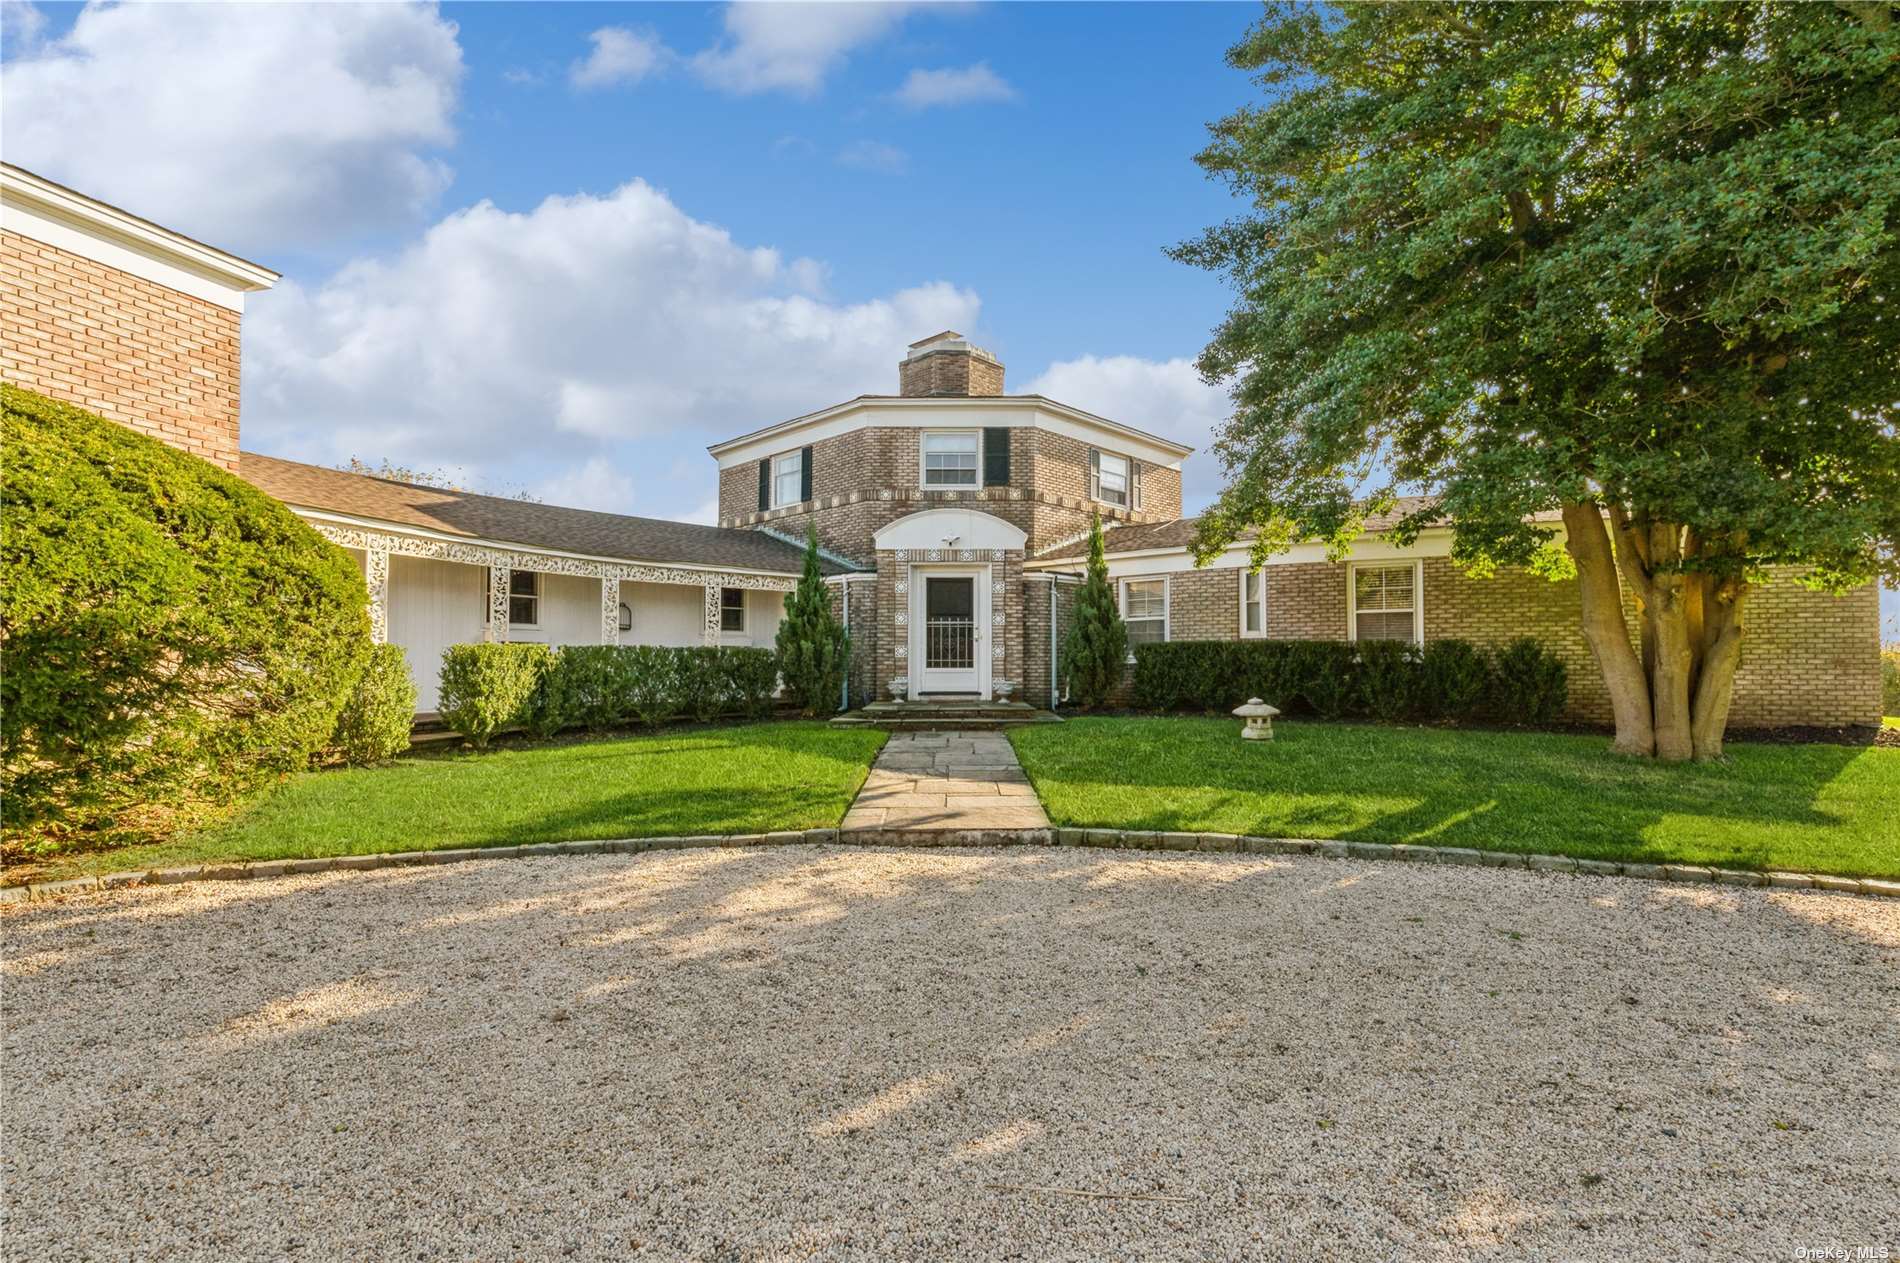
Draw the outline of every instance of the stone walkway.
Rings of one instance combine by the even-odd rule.
[[[909,731],[892,733],[842,824],[842,829],[869,828],[953,830],[1047,828],[1050,824],[1004,733],[981,731]]]

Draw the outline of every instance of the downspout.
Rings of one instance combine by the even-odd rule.
[[[849,645],[850,602],[851,597],[849,576],[840,576],[841,603],[843,615],[842,624]],[[853,650],[848,649],[841,685],[841,711],[849,710],[849,692]]]
[[[1058,646],[1057,624],[1058,614],[1058,603],[1057,598],[1058,580],[1052,574],[1049,579],[1050,617],[1050,668],[1051,684],[1050,709],[1053,714],[1057,710],[1060,696],[1060,686],[1057,660]]]

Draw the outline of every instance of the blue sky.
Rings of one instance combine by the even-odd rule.
[[[445,470],[471,485],[640,514],[706,518],[716,482],[705,444],[862,392],[890,391],[907,342],[955,326],[1004,359],[1011,390],[1038,390],[1201,446],[1225,404],[1190,367],[1227,300],[1219,280],[1166,260],[1162,249],[1236,209],[1191,163],[1207,125],[1255,92],[1222,58],[1259,12],[1253,4],[820,6],[541,4],[109,8],[9,4],[9,81],[34,110],[9,109],[6,142],[15,161],[285,272],[285,282],[253,300],[246,324],[244,442],[251,449],[331,464],[353,456]],[[1210,457],[1189,470],[1190,499],[1203,503],[1219,486]]]
[[[903,345],[946,326],[960,329],[1005,360],[1010,390],[1041,392],[1203,448],[1185,471],[1190,512],[1219,490],[1219,471],[1204,446],[1227,406],[1190,363],[1228,303],[1220,280],[1168,261],[1161,249],[1241,209],[1191,163],[1210,123],[1258,94],[1222,57],[1260,12],[1254,4],[654,5],[585,4],[73,5],[0,0],[1,147],[9,160],[283,271],[285,280],[253,300],[245,323],[243,440],[248,449],[333,465],[354,457],[440,471],[471,487],[635,514],[712,520],[717,475],[705,444],[860,393],[892,391]],[[1887,635],[1900,639],[1900,596],[1885,594]]]

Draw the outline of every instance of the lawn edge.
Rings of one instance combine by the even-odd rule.
[[[498,859],[605,854],[634,854],[668,850],[836,844],[907,847],[990,847],[1020,845],[1109,849],[1167,853],[1268,854],[1519,869],[1556,874],[1618,877],[1672,883],[1821,891],[1900,899],[1900,882],[1816,873],[1730,869],[1694,865],[1619,862],[1452,847],[1181,832],[1087,828],[941,830],[872,827],[851,829],[825,828],[757,834],[690,836],[553,842],[247,862],[210,863],[197,866],[120,872],[0,888],[0,904],[42,901],[72,895],[109,892],[137,886],[262,879],[335,871],[360,871]]]

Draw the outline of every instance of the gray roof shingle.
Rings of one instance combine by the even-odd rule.
[[[1199,521],[1198,516],[1159,523],[1122,526],[1104,532],[1105,553],[1112,554],[1152,550],[1185,548],[1191,543]],[[1431,503],[1430,497],[1399,497],[1391,511],[1366,519],[1365,528],[1369,534],[1388,530],[1402,518]],[[1088,552],[1088,542],[1085,538],[1036,555],[1038,560],[1085,558]],[[1254,531],[1242,532],[1240,539],[1251,539]]]
[[[701,525],[563,507],[400,482],[243,452],[239,472],[246,481],[289,505],[505,544],[634,562],[798,574],[802,569],[804,548],[759,531]],[[850,568],[821,557],[821,568],[828,574],[843,573]]]

